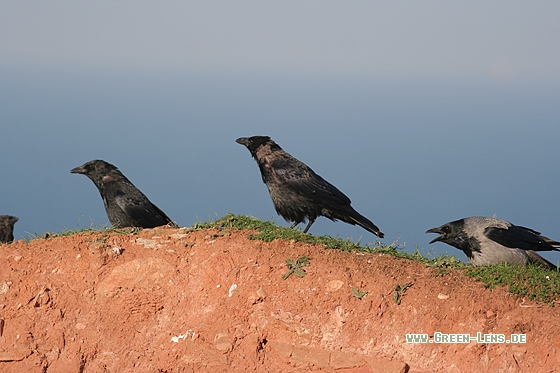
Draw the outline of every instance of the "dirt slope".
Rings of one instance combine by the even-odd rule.
[[[490,292],[458,271],[437,278],[436,270],[415,262],[378,254],[347,253],[294,242],[277,240],[270,243],[248,240],[246,230],[223,235],[213,230],[185,233],[184,229],[159,228],[128,235],[100,232],[0,245],[0,372],[246,372],[391,372],[537,372],[552,372],[558,369],[560,357],[559,308],[516,300],[502,289]],[[467,344],[408,344],[405,337],[407,333],[427,333],[433,338],[434,332],[471,334],[481,333],[526,334],[526,344],[492,344],[471,342]],[[304,254],[311,258],[306,277],[291,276],[283,281],[287,258],[296,259]],[[413,282],[397,306],[393,298],[395,286]],[[369,292],[361,300],[351,295],[353,287]]]

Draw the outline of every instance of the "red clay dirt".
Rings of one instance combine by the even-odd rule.
[[[416,262],[381,254],[348,253],[290,241],[275,240],[269,243],[248,238],[249,231],[233,231],[228,234],[214,230],[188,232],[183,228],[144,229],[137,234],[96,232],[0,245],[0,373],[45,372],[51,373],[144,372],[174,373],[193,372],[332,372],[358,373],[379,372],[553,372],[559,369],[560,325],[559,308],[514,298],[503,289],[487,290],[479,283],[454,270],[443,276],[437,276],[437,270]],[[406,333],[427,333],[432,339],[435,332],[470,334],[526,334],[525,344],[487,343],[406,343]],[[305,254],[311,259],[305,277],[281,277],[287,272],[286,259],[296,259]],[[393,297],[395,286],[412,282],[397,305]],[[352,287],[368,293],[361,300],[353,296]]]

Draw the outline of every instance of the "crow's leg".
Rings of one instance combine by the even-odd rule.
[[[309,219],[308,223],[306,227],[303,232],[303,233],[307,233],[307,232],[310,228],[314,222],[316,220],[314,219]]]
[[[291,226],[290,229],[294,229],[299,223],[298,222],[294,222]]]

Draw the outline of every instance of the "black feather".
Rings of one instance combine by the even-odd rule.
[[[484,235],[490,239],[504,246],[511,248],[517,248],[525,250],[542,251],[560,251],[557,247],[560,245],[560,243],[541,235],[541,233],[529,228],[513,225],[507,228],[489,227],[484,230]]]

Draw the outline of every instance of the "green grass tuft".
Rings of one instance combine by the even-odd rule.
[[[234,229],[241,230],[254,230],[258,232],[249,235],[250,239],[270,242],[275,239],[292,240],[309,244],[318,244],[322,245],[327,249],[336,249],[344,251],[350,251],[373,252],[381,249],[392,250],[378,242],[371,246],[361,246],[348,240],[326,236],[315,236],[311,234],[302,232],[298,229],[294,229],[280,226],[270,221],[263,221],[257,218],[248,216],[236,215],[230,213],[225,216],[213,222],[197,222],[191,229],[197,230],[213,228],[220,230]]]
[[[530,264],[525,266],[520,266],[505,264],[492,266],[476,267],[465,270],[466,275],[484,283],[485,288],[493,289],[499,286],[507,286],[509,292],[519,297],[527,298],[531,300],[548,303],[549,305],[553,305],[555,300],[560,298],[560,272],[554,270],[550,270],[534,264]]]
[[[395,303],[395,304],[400,305],[402,298],[405,294],[408,288],[412,286],[412,282],[409,282],[402,285],[396,285],[393,291],[393,299]]]
[[[76,234],[89,233],[104,233],[106,236],[112,233],[121,234],[137,234],[142,229],[138,228],[123,228],[119,229],[110,227],[103,227],[97,228],[90,226],[90,227],[71,229],[65,229],[61,232],[46,232],[40,235],[36,233],[25,232],[27,236],[23,238],[25,242],[29,242],[36,239],[46,239],[58,237],[62,237],[71,236]]]
[[[285,280],[292,274],[293,274],[300,278],[306,276],[306,271],[301,267],[309,266],[309,257],[305,256],[301,256],[295,261],[291,259],[286,259],[286,263],[288,268],[288,272],[283,275],[282,279]]]
[[[368,291],[360,291],[358,288],[352,287],[352,296],[356,298],[361,300],[364,296],[368,294]]]

